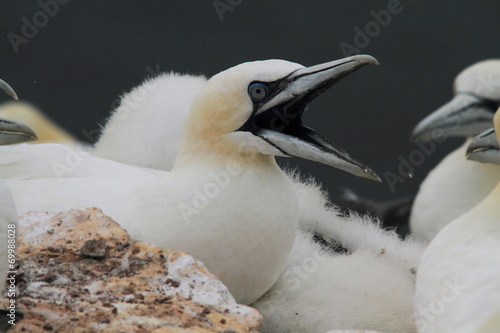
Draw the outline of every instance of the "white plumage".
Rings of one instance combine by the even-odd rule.
[[[95,145],[93,155],[123,163],[168,171],[172,169],[179,147],[182,129],[191,107],[192,102],[196,96],[206,85],[207,79],[202,76],[181,75],[174,73],[164,73],[156,77],[148,79],[128,93],[122,96],[119,107],[114,111],[107,121],[100,139]],[[163,117],[158,117],[159,113]],[[140,142],[136,139],[140,137]]]
[[[267,290],[279,276],[294,240],[297,222],[296,200],[294,191],[289,181],[276,165],[271,163],[265,168],[243,167],[240,175],[229,175],[225,168],[227,161],[220,165],[210,165],[208,170],[203,168],[191,168],[187,171],[161,175],[147,174],[141,170],[115,168],[114,164],[106,164],[110,171],[103,176],[25,180],[12,180],[8,182],[12,189],[20,215],[32,210],[64,211],[75,208],[99,207],[126,229],[133,237],[165,248],[188,251],[206,264],[209,269],[221,279],[240,302],[251,302]],[[105,161],[88,156],[85,161],[100,172]],[[216,177],[231,179],[224,188],[215,185],[205,192],[208,184],[216,184]],[[266,241],[270,236],[278,233],[281,237],[274,242]],[[272,202],[273,206],[263,211],[261,207],[264,202]],[[249,189],[260,189],[256,193]],[[249,190],[241,193],[242,188]],[[94,158],[97,163],[91,163]]]
[[[418,328],[420,333],[438,333],[445,332],[468,333],[489,333],[500,332],[500,184],[497,178],[497,184],[493,191],[479,204],[471,210],[453,221],[441,230],[431,242],[427,248],[418,267],[416,290],[416,299],[415,310]],[[495,119],[496,131],[500,134],[500,113],[497,112]]]
[[[265,295],[253,304],[264,316],[263,332],[323,332],[333,329],[369,329],[387,333],[416,332],[413,314],[415,279],[415,270],[425,247],[411,239],[401,241],[395,233],[381,229],[379,223],[367,217],[352,217],[347,219],[339,217],[335,207],[329,207],[327,199],[318,186],[311,182],[295,179],[294,184],[299,196],[300,231],[284,270],[277,282]],[[312,233],[319,233],[328,243],[343,249],[336,253],[327,250],[313,240]]]
[[[413,205],[410,220],[411,231],[417,237],[428,242],[446,225],[478,204],[494,187],[500,176],[500,170],[490,165],[483,165],[468,161],[464,158],[468,140],[464,145],[451,153],[435,167],[421,184]],[[420,122],[416,127],[412,135],[414,139],[432,140],[437,145],[447,136],[459,136],[470,137],[478,134],[491,126],[494,113],[500,102],[500,60],[486,60],[475,64],[463,70],[456,78],[454,84],[455,98]]]

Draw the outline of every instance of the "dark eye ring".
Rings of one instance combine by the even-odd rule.
[[[251,83],[248,89],[248,93],[252,100],[257,102],[261,101],[267,97],[269,93],[269,88],[266,84],[260,83]]]

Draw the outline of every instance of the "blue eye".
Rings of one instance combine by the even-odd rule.
[[[253,83],[249,85],[248,91],[249,95],[253,101],[261,101],[267,97],[269,93],[269,89],[268,86],[262,83]]]

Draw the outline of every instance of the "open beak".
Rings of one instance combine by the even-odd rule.
[[[489,163],[500,164],[500,149],[499,144],[494,128],[490,128],[472,139],[466,150],[466,155],[467,159],[484,163]]]
[[[6,145],[20,143],[24,142],[37,140],[37,137],[33,130],[27,126],[13,121],[2,118],[0,118],[0,145]]]
[[[0,89],[4,90],[5,92],[16,100],[18,100],[18,96],[17,95],[13,89],[9,84],[4,81],[0,79]]]
[[[261,138],[281,152],[283,156],[294,156],[322,163],[351,173],[355,175],[378,181],[381,179],[371,169],[352,158],[345,152],[331,143],[320,134],[302,124],[302,115],[309,105],[311,101],[342,79],[362,67],[369,64],[378,64],[376,59],[367,55],[359,55],[297,70],[284,78],[272,83],[276,87],[274,95],[257,107],[251,117],[239,130],[248,131]]]
[[[458,93],[452,100],[422,120],[414,129],[411,136],[411,141],[422,141],[431,140],[437,134],[442,137],[449,137],[453,136],[464,137],[469,137],[474,136],[491,127],[494,114],[498,107],[498,104],[470,94]]]

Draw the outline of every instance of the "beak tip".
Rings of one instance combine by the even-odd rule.
[[[353,57],[358,61],[363,63],[376,65],[380,65],[379,61],[374,57],[370,55],[362,54],[358,55]]]
[[[365,178],[378,182],[382,182],[381,178],[373,171],[371,169],[365,168],[367,169],[363,169],[363,172],[359,175],[364,178]]]
[[[18,97],[16,93],[12,87],[6,82],[0,79],[0,89],[4,91],[10,96],[16,100],[18,100]]]

